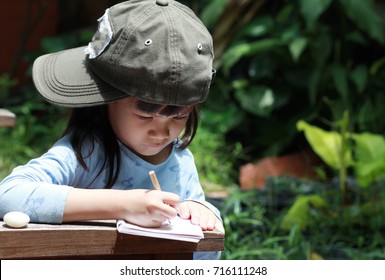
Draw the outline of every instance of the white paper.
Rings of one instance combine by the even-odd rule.
[[[178,240],[198,243],[197,242],[204,237],[201,227],[197,225],[193,225],[190,220],[184,220],[178,216],[173,219],[169,221],[164,222],[161,227],[155,228],[151,228],[143,227],[126,222],[123,220],[117,220],[117,230],[122,233],[129,234],[144,236],[159,238]]]

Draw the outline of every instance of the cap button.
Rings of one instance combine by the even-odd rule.
[[[160,6],[168,6],[169,2],[169,0],[156,0],[156,4],[158,4]]]

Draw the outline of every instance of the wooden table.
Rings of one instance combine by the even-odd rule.
[[[224,247],[224,234],[217,232],[204,232],[205,238],[196,243],[163,239],[130,235],[117,232],[115,221],[91,221],[87,222],[56,225],[30,223],[27,227],[19,229],[13,229],[6,226],[4,222],[0,221],[0,259],[151,259],[155,260],[160,259],[192,259],[193,252],[204,251],[223,251]]]
[[[16,121],[16,117],[14,113],[13,113],[8,110],[0,108],[0,127],[10,127],[15,126]]]

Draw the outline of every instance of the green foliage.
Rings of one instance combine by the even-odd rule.
[[[18,82],[14,79],[12,79],[6,74],[2,74],[4,75],[0,75],[0,107],[4,107],[6,106],[8,102],[7,97],[9,91],[11,87],[13,87]]]
[[[383,135],[368,133],[350,133],[347,128],[349,121],[347,112],[340,124],[340,132],[332,131],[326,131],[318,127],[310,125],[302,120],[297,123],[298,129],[304,133],[312,148],[328,166],[339,171],[339,182],[340,188],[336,188],[333,184],[327,182],[322,192],[317,192],[312,195],[298,195],[285,214],[283,219],[282,228],[287,230],[294,226],[298,227],[311,243],[317,244],[314,236],[323,239],[329,238],[334,246],[338,248],[341,255],[337,258],[372,259],[383,258],[384,250],[377,250],[376,245],[383,244],[384,239],[376,235],[383,231],[385,216],[385,205],[384,201],[385,195],[384,181],[385,173],[385,139]],[[350,167],[354,181],[347,182],[347,170]],[[365,234],[368,232],[376,233],[375,237]],[[317,249],[317,256],[324,255]]]
[[[27,93],[27,100],[22,104],[9,107],[16,115],[17,122],[15,127],[7,128],[0,128],[0,180],[4,177],[15,167],[19,165],[24,164],[31,159],[40,156],[42,152],[45,152],[61,134],[66,124],[66,110],[49,105],[41,101],[37,93],[34,90]]]
[[[342,162],[343,160],[348,163],[348,167],[352,165],[352,155],[351,151],[348,151],[343,155],[344,159],[341,158],[342,135],[335,131],[326,131],[318,127],[309,124],[302,120],[297,123],[298,130],[303,131],[305,135],[307,140],[312,148],[321,159],[330,167],[336,170],[340,169],[342,166]]]
[[[41,47],[43,52],[46,53],[57,52],[62,50],[76,47],[89,44],[88,43],[91,39],[94,32],[93,30],[85,29],[80,32],[63,34],[55,37],[43,38],[41,42]]]
[[[361,185],[365,187],[370,185],[379,180],[385,178],[385,139],[383,135],[374,134],[370,133],[361,133],[359,134],[353,134],[352,137],[354,141],[354,147],[357,159],[354,164],[354,169],[355,175],[358,181]]]
[[[297,125],[299,130],[303,131],[312,148],[328,166],[334,169],[339,170],[345,166],[346,168],[351,167],[354,177],[362,187],[367,187],[374,184],[378,180],[385,178],[385,139],[383,135],[364,132],[360,133],[347,133],[345,137],[347,138],[346,145],[350,146],[341,155],[341,149],[343,141],[343,134],[335,131],[327,131],[315,126],[310,125],[303,121],[299,121]]]
[[[220,15],[223,11],[225,7],[227,0],[210,0],[205,6],[205,8],[200,17],[207,27],[213,27],[215,24],[215,22]]]
[[[234,194],[226,200],[223,210],[226,232],[226,251],[222,258],[229,259],[382,259],[385,255],[383,248],[385,240],[380,233],[384,231],[383,183],[371,176],[371,181],[375,186],[368,189],[357,188],[345,171],[354,167],[358,157],[362,160],[367,156],[373,163],[373,158],[364,149],[380,141],[356,143],[354,153],[348,144],[353,140],[346,131],[367,131],[374,134],[381,134],[385,128],[385,122],[382,116],[384,96],[385,57],[383,53],[384,39],[384,25],[372,1],[287,0],[278,2],[256,1],[262,5],[251,19],[243,24],[226,25],[225,20],[216,22],[228,27],[229,44],[217,56],[218,73],[209,98],[216,100],[206,107],[220,114],[219,104],[224,104],[222,111],[231,110],[234,117],[231,122],[221,122],[221,129],[226,135],[228,143],[240,143],[250,159],[255,160],[263,156],[279,154],[308,145],[297,127],[298,121],[303,120],[319,125],[312,138],[321,153],[327,153],[326,160],[340,172],[338,183],[344,186],[344,192],[330,181],[320,188],[312,188],[313,183],[298,181],[279,181],[266,186],[267,190]],[[341,133],[324,134],[325,120],[330,120],[337,125]],[[232,19],[239,9],[223,10],[219,18]],[[376,174],[373,169],[380,166],[365,160],[366,169],[361,166],[359,170]],[[350,111],[349,128],[344,120],[344,111]],[[227,7],[235,8],[237,1],[226,1]],[[214,35],[224,30],[222,26],[214,26]],[[218,36],[214,36],[222,48],[224,39]],[[355,138],[359,141],[368,141],[368,138]],[[350,204],[341,204],[348,197]],[[240,12],[237,18],[246,18]],[[362,149],[363,156],[356,149]]]
[[[225,131],[228,143],[241,143],[249,156],[255,160],[264,156],[281,154],[302,148],[308,145],[296,128],[297,121],[301,119],[324,126],[324,120],[338,120],[342,118],[342,112],[349,111],[351,115],[351,129],[355,131],[366,131],[374,133],[380,133],[385,130],[385,121],[382,117],[382,105],[384,101],[385,56],[383,52],[385,31],[385,26],[373,1],[332,0],[288,0],[276,2],[267,1],[218,1],[212,2],[202,14],[208,15],[213,7],[217,7],[217,19],[209,19],[216,24],[212,27],[214,35],[214,46],[219,44],[220,48],[217,53],[216,64],[220,66],[211,94],[212,98],[216,100],[223,99],[234,108],[236,119]],[[254,9],[254,16],[245,16],[255,5],[259,5],[259,9]],[[250,9],[245,12],[238,7],[248,2]],[[240,20],[229,26],[225,20],[233,20],[237,15]],[[226,38],[221,38],[219,34],[225,34]],[[223,32],[226,26],[228,33]],[[223,106],[222,111],[228,108]]]
[[[223,218],[226,231],[225,248],[222,258],[243,260],[250,259],[289,260],[302,259],[351,259],[362,260],[383,259],[385,255],[385,239],[382,234],[385,229],[385,190],[383,182],[378,182],[372,189],[353,188],[349,189],[349,195],[353,203],[347,207],[341,207],[340,203],[341,197],[338,187],[329,184],[325,185],[303,179],[283,178],[271,178],[265,190],[256,190],[244,192],[240,191],[236,192],[226,200],[222,209]],[[301,200],[296,200],[297,196]]]
[[[282,228],[289,229],[296,225],[302,230],[306,228],[309,223],[309,214],[311,205],[318,208],[325,207],[326,203],[324,199],[317,195],[306,195],[308,196],[298,195],[294,203],[288,211],[285,216],[282,223]]]
[[[224,224],[226,232],[225,243],[225,250],[222,255],[222,259],[240,259],[244,260],[249,259],[286,259],[286,255],[281,245],[278,244],[281,242],[287,242],[288,236],[281,237],[277,234],[278,228],[265,217],[265,209],[256,202],[256,196],[254,192],[239,193],[233,193],[231,197],[226,202],[222,210],[224,218]]]
[[[8,174],[15,167],[19,165],[24,164],[31,159],[39,156],[44,152],[57,140],[64,130],[67,121],[68,109],[54,106],[45,102],[38,93],[31,83],[19,87],[17,91],[13,88],[17,83],[17,81],[10,79],[6,74],[0,78],[0,101],[6,105],[6,107],[16,114],[16,126],[11,128],[0,128],[0,180]],[[88,30],[84,30],[83,32],[43,39],[42,44],[42,50],[38,53],[29,53],[25,55],[32,62],[40,53],[48,53],[85,44],[91,38],[92,34]],[[28,72],[32,72],[29,68]]]
[[[240,156],[240,147],[231,147],[226,145],[222,134],[212,132],[205,126],[201,126],[189,148],[194,155],[200,179],[203,185],[211,184],[210,186],[216,185],[229,187],[235,184],[237,176],[234,170],[232,160]]]

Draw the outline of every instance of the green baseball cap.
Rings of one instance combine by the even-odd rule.
[[[214,55],[213,50],[212,38],[206,27],[189,8],[176,1],[170,0],[130,0],[118,4],[106,10],[105,14],[99,19],[98,29],[88,46],[65,50],[60,52],[44,55],[36,59],[33,66],[33,80],[38,91],[48,102],[67,107],[81,107],[105,104],[125,97],[132,96],[148,102],[162,104],[184,106],[203,102],[207,97],[214,72],[212,65]]]

